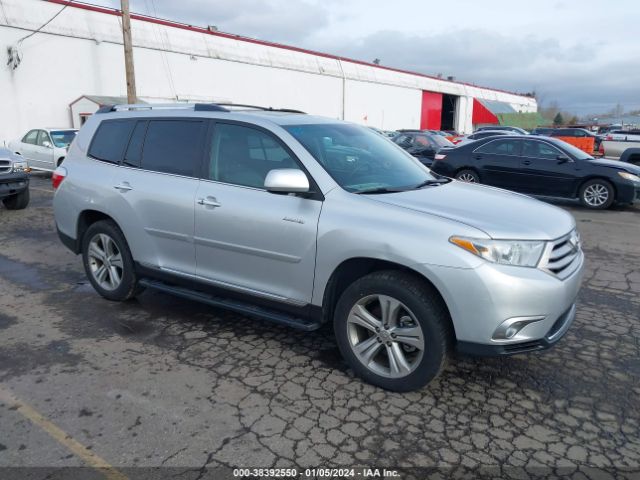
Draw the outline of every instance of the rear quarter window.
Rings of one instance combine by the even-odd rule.
[[[107,120],[102,122],[95,133],[88,151],[88,155],[93,158],[105,162],[117,164],[121,161],[124,150],[128,143],[133,128],[135,124],[135,120]]]

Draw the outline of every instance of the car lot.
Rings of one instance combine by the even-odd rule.
[[[151,291],[124,305],[102,300],[86,281],[80,260],[61,246],[56,235],[51,208],[52,191],[48,178],[37,173],[31,183],[31,205],[25,211],[0,211],[0,466],[110,466],[133,479],[142,475],[131,467],[176,467],[187,479],[206,474],[205,467],[440,467],[444,476],[457,466],[499,477],[520,477],[583,472],[591,479],[595,471],[632,478],[640,468],[640,205],[593,213],[566,202],[560,206],[573,212],[583,237],[587,269],[576,321],[566,337],[551,351],[507,358],[454,357],[444,374],[425,389],[407,394],[388,393],[354,378],[343,363],[329,329],[303,333]]]

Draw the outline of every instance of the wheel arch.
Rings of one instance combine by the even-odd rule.
[[[120,228],[116,220],[109,215],[101,211],[93,209],[87,209],[80,212],[76,224],[76,232],[75,253],[80,253],[84,235],[89,227],[93,224],[99,221],[106,220],[112,221]]]
[[[322,307],[323,322],[328,322],[332,319],[338,299],[347,287],[360,278],[377,271],[385,271],[394,270],[408,273],[414,276],[436,295],[437,299],[443,306],[447,313],[447,317],[449,322],[448,328],[452,333],[455,341],[455,330],[450,309],[444,297],[434,282],[422,273],[405,265],[391,261],[367,257],[355,257],[342,261],[333,271],[324,289]]]
[[[459,167],[454,170],[454,177],[459,173],[464,170],[468,170],[472,171],[477,174],[480,179],[482,178],[482,174],[481,176],[479,169],[475,166],[469,165],[464,165]]]
[[[592,180],[604,180],[612,186],[614,195],[614,200],[617,199],[618,193],[617,187],[613,181],[605,176],[598,174],[592,174],[582,179],[577,183],[577,187],[573,197],[580,198],[580,192],[584,185],[588,182]]]

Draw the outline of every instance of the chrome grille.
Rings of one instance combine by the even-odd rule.
[[[546,248],[539,265],[540,268],[562,279],[569,277],[579,265],[581,254],[581,244],[579,234],[575,230],[567,235],[559,239],[549,243]]]
[[[10,173],[12,169],[12,165],[10,160],[8,160],[0,159],[0,173]]]

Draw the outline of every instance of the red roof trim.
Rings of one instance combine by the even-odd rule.
[[[131,13],[132,19],[170,27],[177,28],[220,37],[266,46],[317,56],[395,72],[407,74],[449,83],[478,88],[522,97],[526,97],[525,95],[500,89],[479,86],[466,82],[458,82],[440,78],[431,75],[379,65],[372,63],[325,53],[288,45],[255,39],[248,37],[221,32],[214,32],[204,28],[178,22],[135,13]],[[65,5],[72,7],[117,16],[123,15],[120,10],[72,0],[45,0],[51,3]]]

